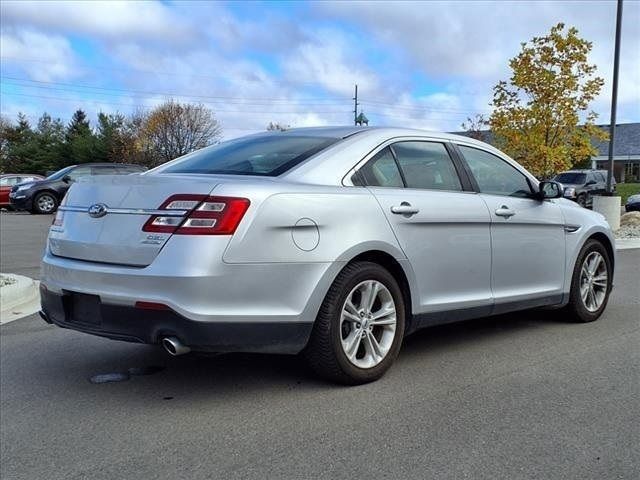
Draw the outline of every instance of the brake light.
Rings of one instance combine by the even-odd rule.
[[[180,234],[187,235],[230,235],[234,233],[250,204],[249,200],[245,198],[229,197],[218,197],[202,195],[178,194],[170,197],[160,206],[158,210],[167,210],[167,215],[152,215],[143,227],[143,231],[147,232]],[[185,211],[185,215],[176,215],[177,211]]]

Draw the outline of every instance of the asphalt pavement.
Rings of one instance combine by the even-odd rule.
[[[234,355],[170,357],[156,347],[117,342],[49,326],[34,315],[0,327],[0,478],[8,479],[295,478],[486,479],[640,479],[640,250],[619,251],[616,286],[605,314],[596,323],[568,324],[557,312],[542,310],[482,319],[424,330],[406,339],[398,361],[384,378],[372,384],[346,388],[318,380],[297,356]],[[50,217],[4,216],[0,218],[2,233],[2,269],[27,274],[36,269]],[[129,381],[97,384],[89,382],[97,374],[126,373],[132,368]]]

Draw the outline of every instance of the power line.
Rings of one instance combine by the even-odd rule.
[[[66,98],[10,92],[0,92],[4,95],[46,99],[57,101],[80,103],[95,103],[119,106],[124,106],[132,108],[151,109],[155,106],[113,102],[100,100],[95,100]],[[213,113],[245,113],[250,114],[254,113],[263,114],[300,114],[305,112],[300,110],[296,111],[268,110],[247,110],[245,109],[239,110],[217,109],[217,107]],[[313,113],[326,114],[337,114],[344,115],[347,110],[338,110],[326,111],[312,110]],[[212,104],[212,102],[200,102],[204,104]]]
[[[259,97],[236,97],[205,95],[191,94],[187,94],[176,92],[164,92],[141,90],[131,90],[115,88],[61,82],[41,81],[8,76],[0,76],[0,79],[6,79],[19,82],[28,82],[46,85],[57,85],[88,89],[92,89],[126,93],[127,94],[157,95],[215,99],[229,101],[242,101],[244,105],[246,100],[260,102],[269,102],[268,105],[272,102],[297,103],[313,103],[326,102],[340,104],[344,104],[346,99],[336,98],[307,98],[295,99]],[[2,82],[9,85],[21,86],[31,88],[45,88],[77,92],[73,90],[33,85],[25,85],[20,83]],[[101,94],[97,92],[89,92],[92,93]]]

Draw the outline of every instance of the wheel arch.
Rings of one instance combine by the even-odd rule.
[[[589,240],[595,240],[599,242],[604,246],[607,251],[608,256],[611,263],[612,275],[614,274],[615,268],[615,250],[613,244],[608,236],[601,232],[595,232],[585,239],[582,246]]]

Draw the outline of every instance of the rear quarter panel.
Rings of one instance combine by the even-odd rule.
[[[232,263],[346,262],[360,253],[370,250],[381,250],[398,259],[405,258],[388,223],[375,198],[364,188],[306,186],[302,188],[298,186],[278,192],[261,192],[257,197],[262,197],[249,214],[252,218],[244,220],[233,237],[223,257],[224,262]],[[216,189],[215,194],[225,194],[223,185],[220,190]],[[257,195],[251,195],[253,203]]]

